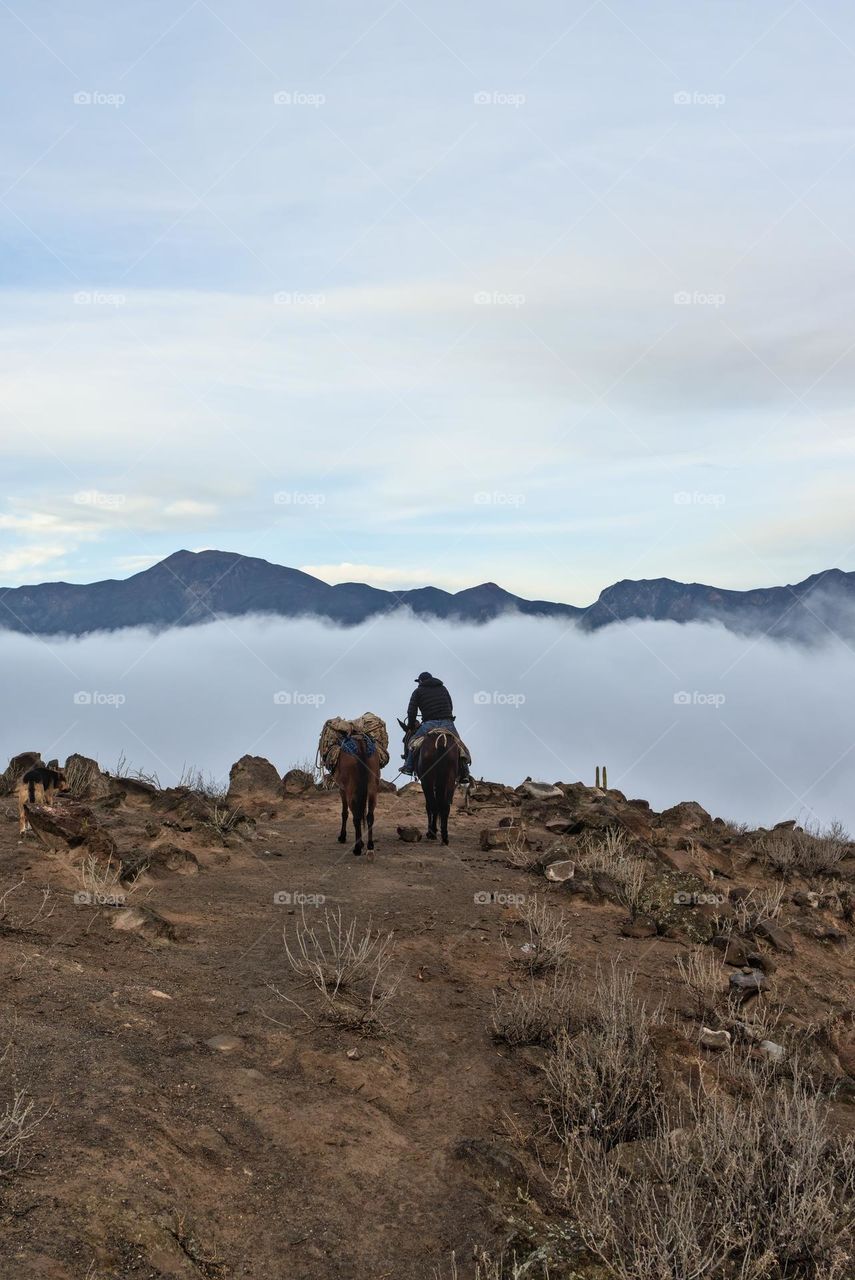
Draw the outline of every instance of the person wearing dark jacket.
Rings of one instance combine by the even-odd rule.
[[[453,705],[451,695],[440,679],[425,671],[418,676],[415,689],[409,701],[407,713],[407,729],[409,737],[406,761],[400,773],[412,775],[414,748],[425,732],[435,728],[450,730],[459,738],[454,722]],[[466,783],[470,781],[465,749],[461,741],[461,749],[459,782]]]

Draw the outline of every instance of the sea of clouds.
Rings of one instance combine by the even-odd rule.
[[[398,768],[399,737],[395,717],[404,713],[416,674],[426,668],[441,676],[452,690],[459,729],[472,750],[475,775],[516,784],[524,778],[593,782],[596,764],[608,765],[609,784],[660,809],[683,799],[696,799],[714,814],[765,826],[788,817],[824,823],[838,817],[855,830],[855,722],[852,711],[855,653],[839,640],[815,649],[736,636],[713,624],[640,623],[587,634],[563,623],[510,616],[481,627],[421,621],[403,613],[347,630],[314,620],[240,619],[154,634],[144,629],[50,641],[3,632],[0,641],[6,684],[0,755],[38,748],[46,759],[82,751],[112,770],[123,753],[130,764],[155,773],[164,785],[176,782],[186,765],[221,779],[243,753],[266,756],[282,770],[314,757],[321,723],[329,716],[375,711],[389,723],[392,752],[387,778]]]

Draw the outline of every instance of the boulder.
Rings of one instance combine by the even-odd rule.
[[[494,849],[506,849],[511,845],[526,849],[531,848],[531,844],[520,827],[504,827],[496,829],[484,828],[480,834],[480,846],[483,851],[488,851]]]
[[[762,1040],[758,1047],[759,1053],[768,1060],[774,1062],[779,1062],[783,1060],[785,1056],[785,1050],[783,1046],[775,1042],[768,1040]]]
[[[162,944],[175,940],[175,930],[172,924],[151,908],[140,905],[132,905],[119,910],[113,917],[111,923],[113,928],[119,931],[135,933],[154,943]]]
[[[684,801],[662,812],[659,819],[660,825],[674,828],[684,831],[696,831],[712,824],[712,819],[709,813],[699,804],[693,801]]]
[[[282,799],[284,793],[282,780],[273,764],[263,757],[246,755],[231,766],[227,802],[232,809],[252,800],[278,801]]]
[[[573,860],[566,859],[553,862],[545,868],[545,875],[548,880],[560,883],[570,879],[575,875],[575,864]]]
[[[288,771],[282,779],[282,787],[286,795],[300,795],[315,789],[315,782],[312,774],[302,769],[296,768]]]
[[[61,806],[51,807],[27,804],[27,812],[31,827],[49,849],[56,851],[82,850],[83,854],[106,858],[114,857],[117,850],[116,842],[107,830],[97,821],[90,808],[79,803],[65,802]]]
[[[573,828],[578,825],[570,816],[557,816],[547,819],[543,824],[546,830],[555,835],[561,835],[570,834]]]
[[[774,950],[788,954],[794,952],[794,945],[791,935],[782,927],[768,920],[761,920],[754,929],[755,936],[771,945]]]
[[[656,922],[650,915],[640,914],[623,921],[620,926],[621,935],[628,938],[643,939],[655,937],[658,931]]]
[[[413,825],[400,825],[396,827],[397,833],[399,839],[405,842],[419,842],[422,838],[422,833],[420,829]]]
[[[521,784],[521,790],[530,798],[537,801],[561,801],[565,799],[564,791],[558,786],[541,782],[536,782],[528,779]]]
[[[14,791],[23,774],[32,767],[41,762],[41,752],[27,751],[12,757],[6,769],[0,777],[0,794],[8,794]]]
[[[195,875],[199,869],[199,863],[194,853],[175,844],[165,843],[142,852],[121,856],[121,878],[123,882],[131,882],[142,876],[156,881],[174,875]]]
[[[703,1027],[699,1039],[699,1043],[704,1047],[712,1049],[721,1050],[727,1049],[731,1043],[731,1034],[726,1030],[713,1030]]]
[[[744,940],[727,934],[718,934],[711,939],[712,946],[724,951],[724,962],[735,967],[742,968],[747,966],[749,949]]]
[[[105,798],[110,793],[110,780],[103,774],[97,760],[75,753],[67,758],[64,768],[70,791],[79,800],[97,800]]]
[[[731,990],[745,999],[767,989],[768,981],[764,973],[756,969],[750,968],[731,975],[729,979]]]

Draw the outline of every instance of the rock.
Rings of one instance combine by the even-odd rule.
[[[724,962],[735,967],[744,968],[748,963],[748,948],[745,942],[741,939],[723,934],[719,934],[711,939],[713,946],[724,951]]]
[[[356,1061],[361,1059],[361,1055],[356,1048],[351,1048],[346,1051],[346,1055],[348,1059]]]
[[[69,787],[76,799],[99,800],[107,796],[110,791],[110,779],[103,774],[97,760],[75,753],[67,758],[64,768]]]
[[[90,807],[72,802],[65,801],[55,807],[27,805],[27,811],[32,828],[50,849],[67,851],[81,849],[83,853],[107,859],[116,855],[117,847],[114,839],[95,817]]]
[[[315,789],[315,782],[312,774],[305,770],[297,768],[289,770],[282,779],[282,786],[286,795],[298,795]]]
[[[762,972],[768,975],[776,973],[777,965],[774,959],[769,955],[753,951],[749,951],[746,958],[744,967],[758,969]]]
[[[9,794],[14,791],[23,774],[35,765],[41,763],[41,752],[27,751],[13,756],[0,778],[0,794]]]
[[[620,924],[620,933],[625,937],[639,939],[644,939],[656,936],[658,931],[656,922],[651,916],[640,914],[633,918],[629,918]]]
[[[761,920],[754,929],[755,936],[770,944],[777,951],[788,954],[794,952],[794,945],[791,935],[783,928],[768,920]]]
[[[811,930],[812,936],[817,940],[839,944],[847,941],[847,934],[835,926],[828,924],[821,924]]]
[[[515,1193],[517,1187],[528,1188],[530,1180],[523,1166],[513,1153],[501,1144],[491,1139],[473,1138],[460,1140],[453,1149],[454,1156],[473,1164],[478,1168],[482,1175],[487,1177],[491,1184],[498,1182],[504,1183]]]
[[[571,817],[559,817],[547,819],[544,824],[545,828],[552,834],[559,835],[569,834],[576,824]]]
[[[192,830],[196,824],[205,825],[210,822],[214,807],[216,802],[187,787],[168,788],[155,793],[154,802],[158,809],[170,815],[170,821],[164,820],[164,825],[170,825],[186,831]]]
[[[397,833],[399,839],[406,842],[419,842],[422,838],[422,833],[420,829],[413,825],[400,825],[396,827]]]
[[[198,860],[193,852],[174,844],[167,843],[132,855],[123,855],[121,878],[124,882],[132,881],[141,876],[146,876],[154,880],[158,880],[174,875],[195,875],[199,869]]]
[[[761,1054],[770,1061],[781,1062],[787,1054],[783,1046],[775,1042],[768,1040],[764,1040],[759,1043],[758,1049]]]
[[[212,1050],[223,1053],[231,1053],[240,1050],[243,1046],[243,1040],[239,1037],[233,1034],[221,1033],[206,1039],[204,1043]]]
[[[118,911],[111,921],[113,928],[119,931],[138,933],[157,944],[175,940],[175,928],[154,910],[144,906],[131,905]]]
[[[480,846],[483,851],[487,851],[498,848],[508,849],[509,844],[527,849],[532,846],[523,833],[523,829],[519,827],[507,827],[498,829],[484,828],[480,834]]]
[[[793,904],[803,909],[817,909],[820,904],[820,897],[818,893],[814,891],[796,891],[791,894],[790,900]]]
[[[137,778],[125,777],[119,777],[109,774],[103,774],[107,783],[109,796],[115,801],[122,803],[152,803],[160,794],[160,790],[152,783]]]
[[[699,1043],[706,1048],[721,1050],[727,1049],[731,1043],[731,1034],[726,1030],[714,1030],[704,1027],[701,1032],[699,1039]]]
[[[729,980],[731,989],[745,997],[751,996],[767,989],[768,981],[765,975],[757,969],[749,969],[732,974]]]
[[[796,826],[796,819],[792,819],[788,820],[785,820],[778,823],[774,824],[773,829],[775,831],[788,830],[794,830]]]
[[[564,791],[560,788],[551,784],[527,780],[521,784],[522,791],[532,799],[539,801],[549,801],[554,800],[563,801],[565,797]]]
[[[227,802],[232,809],[238,807],[249,800],[258,800],[277,801],[282,799],[284,793],[282,780],[273,764],[263,757],[246,755],[231,766]]]
[[[398,789],[395,783],[390,780],[385,779],[381,777],[378,781],[378,791],[381,793],[385,793],[398,794]]]
[[[697,803],[693,801],[686,801],[678,804],[662,812],[659,821],[662,826],[673,827],[683,831],[695,831],[710,825],[712,821],[711,816]]]
[[[572,878],[575,873],[575,864],[573,860],[567,859],[554,862],[547,866],[545,870],[546,879],[556,882],[563,882]]]

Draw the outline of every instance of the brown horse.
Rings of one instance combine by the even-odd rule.
[[[358,857],[363,853],[362,822],[367,822],[367,851],[372,855],[374,850],[373,829],[375,809],[380,777],[380,753],[377,747],[369,755],[369,741],[363,734],[354,734],[350,740],[356,745],[355,754],[346,750],[342,744],[334,776],[339,788],[342,804],[341,830],[337,840],[342,844],[347,840],[346,828],[349,808],[353,819],[355,842],[352,852]]]
[[[448,819],[459,774],[460,762],[460,743],[455,733],[448,731],[427,734],[422,740],[418,756],[417,769],[425,799],[428,822],[426,838],[434,841],[437,837],[437,824],[439,826],[442,843],[448,846]],[[404,731],[404,747],[406,752],[410,736],[404,722],[399,719],[398,723]]]

